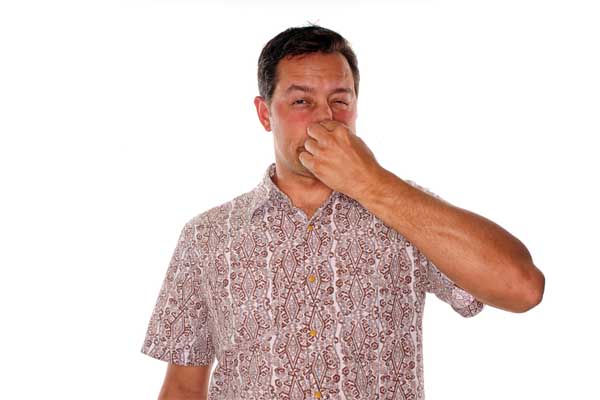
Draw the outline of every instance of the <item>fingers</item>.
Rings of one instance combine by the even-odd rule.
[[[333,131],[337,126],[342,125],[340,122],[332,120],[323,120],[325,121],[320,121],[319,124],[326,128],[329,131]]]
[[[319,145],[315,139],[309,137],[304,143],[304,148],[313,155],[317,156],[320,150]]]
[[[308,169],[313,172],[314,164],[314,157],[308,152],[301,152],[299,155],[299,159],[302,164]]]
[[[307,126],[307,131],[308,135],[318,141],[323,140],[328,133],[329,132],[324,126],[319,123],[312,123]]]

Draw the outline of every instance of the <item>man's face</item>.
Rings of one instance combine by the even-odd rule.
[[[314,53],[283,59],[278,63],[277,72],[278,81],[274,91],[270,107],[266,106],[265,100],[257,96],[255,103],[261,122],[267,131],[273,131],[275,154],[277,166],[285,169],[289,172],[299,175],[314,177],[312,173],[301,164],[298,156],[304,149],[303,145],[308,137],[307,127],[310,123],[328,120],[333,120],[343,123],[356,133],[355,124],[357,113],[357,103],[352,72],[344,55],[337,53]]]

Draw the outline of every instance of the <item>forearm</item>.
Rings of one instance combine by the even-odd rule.
[[[163,386],[159,395],[158,400],[207,400],[207,390],[202,391],[198,392],[194,392],[180,388],[167,387]]]
[[[169,363],[163,384],[159,395],[158,400],[206,400],[208,397],[208,389],[212,365],[198,366],[183,366]]]
[[[370,188],[358,201],[385,223],[402,234],[455,283],[484,303],[513,312],[524,312],[539,303],[543,292],[544,280],[543,274],[534,266],[529,251],[519,240],[497,224],[479,215],[444,202],[429,195],[405,182],[387,170],[382,169]]]

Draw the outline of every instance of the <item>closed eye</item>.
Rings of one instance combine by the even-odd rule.
[[[304,105],[308,104],[307,100],[305,99],[297,99],[292,102],[292,105]],[[338,104],[342,104],[348,106],[349,104],[350,103],[342,100],[335,100],[334,103]]]

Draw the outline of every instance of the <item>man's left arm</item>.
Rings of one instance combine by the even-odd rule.
[[[496,223],[479,215],[438,199],[412,186],[383,168],[373,175],[371,189],[354,198],[385,223],[404,235],[415,246],[452,281],[479,300],[492,306],[514,312],[524,312],[536,306],[542,299],[545,280],[544,276],[534,264],[527,248],[515,237]]]
[[[528,250],[519,240],[497,224],[481,216],[436,198],[414,187],[380,166],[366,144],[346,126],[335,121],[325,121],[319,124],[312,124],[308,130],[309,138],[305,143],[306,152],[300,153],[300,161],[322,181],[331,188],[346,194],[359,202],[386,224],[402,234],[450,279],[457,285],[482,302],[498,308],[513,312],[525,312],[539,304],[543,295],[545,283],[544,275],[534,264]]]

